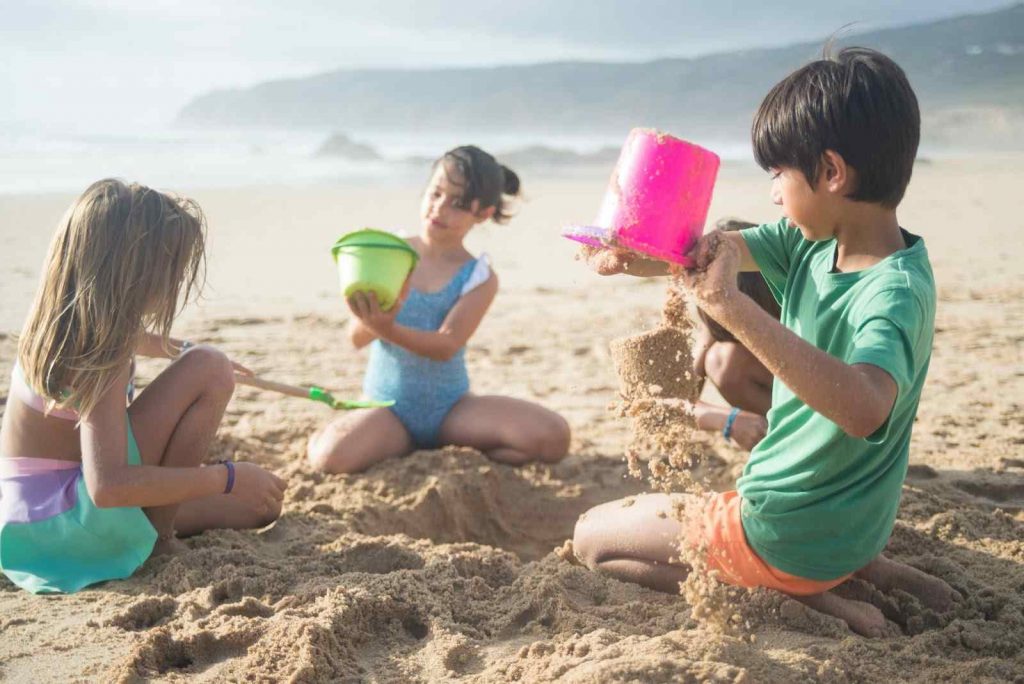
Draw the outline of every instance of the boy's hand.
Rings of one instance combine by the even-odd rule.
[[[700,307],[717,320],[718,315],[738,294],[737,277],[741,256],[737,247],[733,244],[721,233],[716,231],[702,237],[688,255],[696,263],[693,267],[681,270],[680,277],[685,286],[693,292]]]

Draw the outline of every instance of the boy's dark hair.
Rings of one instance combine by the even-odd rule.
[[[917,99],[902,69],[887,56],[869,48],[849,47],[832,56],[827,45],[823,58],[798,69],[773,87],[761,104],[752,124],[752,140],[756,162],[764,169],[786,167],[799,169],[813,186],[818,179],[822,154],[827,150],[834,150],[857,171],[857,187],[848,197],[854,200],[877,203],[894,209],[901,200],[909,182],[920,138],[920,117]]]
[[[478,200],[480,209],[495,207],[493,221],[500,223],[504,222],[511,216],[506,210],[506,201],[504,195],[517,196],[520,190],[520,181],[518,175],[510,169],[497,162],[493,156],[476,146],[468,145],[451,149],[435,162],[434,167],[442,165],[451,182],[461,185],[463,190],[459,203],[460,208],[469,209],[474,200]],[[452,177],[453,171],[457,178]]]
[[[760,272],[739,272],[737,276],[738,287],[740,291],[750,297],[763,309],[776,319],[781,318],[781,309],[779,305]],[[736,337],[713,319],[702,309],[698,308],[697,312],[713,339],[718,342],[737,342]],[[755,223],[734,219],[722,219],[716,222],[716,229],[725,232],[737,231],[755,227]]]

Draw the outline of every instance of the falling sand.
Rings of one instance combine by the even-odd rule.
[[[622,401],[617,407],[619,415],[632,419],[632,441],[626,451],[629,472],[635,477],[643,478],[645,465],[651,488],[676,495],[671,513],[680,523],[679,557],[673,560],[691,569],[679,590],[691,608],[691,617],[711,628],[735,633],[750,622],[740,605],[741,596],[749,592],[719,583],[706,567],[705,550],[698,542],[696,546],[686,543],[683,532],[696,520],[700,520],[712,492],[706,484],[693,476],[706,452],[695,438],[697,430],[693,409],[703,386],[703,380],[694,372],[693,345],[693,318],[689,313],[690,306],[679,281],[674,279],[670,282],[659,328],[636,335],[615,340],[609,345],[619,378]]]

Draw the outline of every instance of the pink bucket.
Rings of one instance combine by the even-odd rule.
[[[693,144],[651,129],[633,129],[624,145],[594,226],[571,226],[562,233],[565,237],[593,246],[619,246],[660,260],[691,266],[691,261],[685,255],[702,235],[720,162],[716,154]]]

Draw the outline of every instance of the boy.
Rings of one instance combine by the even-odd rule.
[[[714,232],[703,237],[691,254],[697,265],[680,273],[701,308],[737,338],[775,375],[767,436],[755,447],[734,491],[713,495],[681,534],[667,495],[647,495],[626,509],[614,502],[593,508],[576,524],[575,551],[591,568],[663,591],[675,591],[689,569],[676,561],[679,539],[706,550],[708,565],[723,581],[740,586],[771,588],[793,596],[813,608],[845,620],[854,631],[872,637],[886,633],[882,612],[868,603],[844,599],[828,591],[854,575],[885,590],[902,588],[935,610],[946,611],[959,596],[946,582],[880,555],[893,528],[907,466],[911,430],[931,353],[935,305],[934,282],[923,240],[899,227],[895,211],[910,179],[919,139],[920,120],[917,100],[902,70],[890,58],[869,49],[849,48],[797,70],[774,87],[762,102],[752,125],[755,160],[772,174],[771,197],[787,217],[777,223],[733,233]],[[779,322],[737,289],[736,270],[761,272],[783,310]],[[668,266],[619,251],[594,262],[599,273],[665,274]]]

